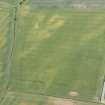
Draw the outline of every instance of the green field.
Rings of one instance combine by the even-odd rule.
[[[4,3],[6,5],[7,4],[16,5],[22,0],[0,0],[0,3]]]
[[[6,9],[0,8],[0,98],[2,95],[3,90],[5,87],[6,84],[7,86],[6,81],[8,81],[8,79],[6,79],[7,74],[8,70],[7,72],[8,59],[10,52],[11,43],[10,39],[11,41],[10,36],[10,27],[9,29],[10,25],[10,14],[9,9]]]
[[[105,41],[104,42],[105,35],[104,37],[105,31],[105,16],[104,12],[94,12],[72,11],[66,10],[68,11],[56,10],[35,10],[37,11],[31,9],[27,6],[23,6],[23,7],[19,9],[17,15],[16,34],[14,50],[12,59],[11,76],[11,81],[10,90],[18,92],[26,92],[36,94],[43,94],[43,95],[59,97],[77,99],[88,101],[88,100],[97,102],[101,94],[102,84],[104,73],[104,55],[105,51],[104,47]],[[72,95],[73,91],[76,95]]]
[[[96,103],[86,102],[76,101],[69,99],[63,99],[59,98],[49,97],[37,95],[22,94],[8,93],[5,100],[4,101],[2,105],[104,105],[102,104]]]
[[[105,73],[105,38],[105,12],[101,11],[84,10],[56,9],[35,9],[33,6],[35,1],[31,0],[28,6],[27,2],[18,8],[8,7],[12,9],[0,8],[0,100],[3,94],[5,96],[2,101],[0,101],[0,105],[99,105],[100,101],[101,92],[102,92],[103,81]],[[7,0],[11,5],[15,4],[20,1]]]

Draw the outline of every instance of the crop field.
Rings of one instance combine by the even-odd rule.
[[[6,9],[0,8],[0,98],[1,96],[2,90],[5,84],[4,76],[5,78],[6,74],[7,70],[6,72],[6,65],[7,67],[9,53],[10,43],[10,37],[9,33],[10,29],[9,30],[10,18],[9,9]]]
[[[8,4],[12,5],[16,5],[21,1],[23,0],[0,0],[0,3],[3,3],[4,5]]]
[[[51,3],[51,0],[45,0],[45,4],[39,0],[31,0],[18,6],[18,3],[22,0],[0,0],[0,5],[5,4],[4,1],[7,2],[6,7],[8,3],[11,4],[8,9],[4,8],[0,8],[0,105],[100,105],[100,99],[102,95],[103,83],[105,76],[105,11],[97,11],[86,8],[83,11],[81,8],[77,9],[51,8],[44,8],[47,2]],[[93,3],[94,5],[94,0],[90,1],[84,0],[85,3]],[[38,3],[39,8],[35,8],[34,4]],[[70,0],[65,2],[65,6],[68,2],[70,3],[74,3]],[[54,0],[53,3],[59,2],[59,0]],[[62,0],[62,4],[64,1]],[[81,4],[82,0],[80,0]],[[103,1],[101,0],[101,4]]]
[[[8,95],[7,95],[5,100],[4,101],[2,105],[104,105],[102,104],[96,103],[86,102],[76,101],[69,99],[65,99],[50,97],[38,95],[21,94],[17,93],[19,94],[12,93],[8,93]]]
[[[31,93],[57,97],[64,98],[68,98],[80,100],[98,102],[100,97],[102,88],[104,73],[104,58],[105,48],[104,44],[105,44],[104,38],[105,30],[105,16],[104,12],[96,12],[72,11],[66,10],[68,11],[56,10],[33,10],[27,6],[22,6],[17,13],[17,19],[16,30],[15,41],[12,60],[11,75],[11,84],[9,90],[17,92]]]

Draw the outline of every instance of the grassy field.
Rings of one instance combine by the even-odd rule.
[[[104,55],[105,51],[104,47],[105,41],[104,42],[105,34],[105,12],[94,12],[72,11],[66,10],[68,11],[58,10],[32,10],[27,6],[23,6],[18,10],[17,17],[16,32],[15,39],[15,43],[12,60],[11,75],[11,79],[10,90],[17,92],[26,92],[36,94],[36,93],[51,96],[59,97],[76,99],[88,101],[93,101],[97,102],[100,95],[101,94],[102,82],[104,74]]]
[[[0,0],[0,2],[4,2],[5,4],[8,3],[12,5],[15,5],[21,1],[22,0]]]
[[[105,61],[105,46],[104,48],[105,40],[105,12],[94,11],[86,10],[75,10],[45,9],[41,10],[36,9],[36,10],[32,9],[35,5],[36,0],[29,0],[32,2],[28,2],[31,7],[27,5],[23,5],[18,8],[16,15],[16,24],[14,21],[12,16],[13,9],[12,7],[10,13],[10,9],[0,8],[0,99],[4,95],[4,101],[0,100],[0,105],[98,105],[99,100],[102,90],[103,80],[105,73],[105,65],[104,67]],[[7,2],[13,5],[18,3],[20,0],[0,0],[0,2]],[[83,1],[90,4],[93,3],[94,5],[94,1],[87,1]],[[5,92],[5,86],[8,90],[8,94],[4,94]],[[12,47],[14,47],[12,54]],[[8,81],[9,83],[8,87],[7,87]],[[15,34],[13,35],[15,30]],[[39,1],[40,3],[44,4]],[[82,0],[79,1],[82,2]],[[14,37],[15,36],[15,42]],[[13,46],[13,40],[14,44]]]
[[[2,105],[100,105],[95,103],[90,102],[98,102],[101,94],[104,74],[105,74],[104,66],[105,60],[104,56],[105,50],[104,43],[105,45],[105,12],[78,11],[53,9],[47,10],[48,9],[42,10],[34,10],[27,5],[23,5],[18,10],[16,14],[17,19],[16,22],[16,31],[11,28],[11,22],[13,22],[12,17],[10,14],[10,10],[6,9],[0,8],[0,96],[3,94],[1,94],[4,90],[4,85],[6,85],[9,79],[10,79],[9,84],[9,91],[6,95],[3,101]],[[13,31],[15,31],[15,38],[14,45],[13,44]],[[14,46],[12,55],[12,63],[11,60],[11,50],[12,46]],[[79,101],[67,100],[66,98],[75,99]],[[9,68],[8,64],[11,64],[11,71],[9,72]],[[10,0],[9,3],[14,3]],[[66,99],[60,99],[64,97]],[[10,73],[10,78],[9,77]]]
[[[0,8],[0,96],[1,98],[1,94],[3,90],[3,86],[4,87],[6,81],[4,81],[4,77],[7,75],[5,75],[7,71],[6,72],[6,68],[8,61],[8,55],[9,49],[7,48],[10,48],[10,44],[9,39],[10,41],[10,34],[9,33],[10,29],[9,31],[10,20],[9,9]]]
[[[96,103],[86,102],[76,101],[68,99],[63,99],[59,98],[49,97],[37,95],[24,94],[8,93],[2,105],[101,105],[103,104]]]

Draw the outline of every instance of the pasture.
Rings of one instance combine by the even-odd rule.
[[[68,11],[56,10],[33,10],[27,6],[22,6],[17,13],[17,18],[15,43],[12,60],[11,75],[11,81],[10,90],[18,92],[25,92],[44,95],[57,97],[64,98],[69,98],[88,101],[89,100],[97,102],[101,94],[102,85],[103,81],[104,73],[104,56],[105,50],[104,46],[105,42],[104,40],[105,36],[104,37],[105,31],[105,16],[104,12],[96,12],[72,11],[66,10]]]
[[[28,1],[20,6],[18,4],[21,0],[0,0],[0,16],[0,100],[0,105],[100,105],[100,98],[102,94],[103,82],[105,74],[105,39],[105,11],[98,11],[85,8],[85,10],[79,9],[67,9],[55,8],[35,8],[35,5],[45,7],[47,2],[52,4],[50,0],[46,0],[44,5],[42,1],[32,0]],[[94,4],[94,1],[85,1],[86,5]],[[68,4],[67,0],[64,5]],[[56,4],[56,0],[52,2]],[[78,3],[84,2],[82,0]],[[7,2],[5,5],[4,1]],[[60,2],[63,3],[64,1]]]

